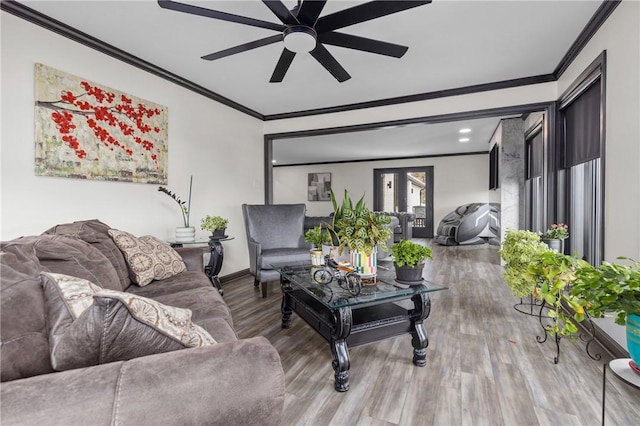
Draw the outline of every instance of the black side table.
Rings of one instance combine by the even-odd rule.
[[[222,242],[233,240],[234,237],[225,236],[215,237],[211,236],[208,241],[197,241],[185,243],[180,243],[173,241],[169,241],[170,247],[178,247],[200,245],[207,245],[211,255],[208,264],[205,266],[204,271],[221,295],[224,294],[219,278],[219,274],[222,267],[224,256],[224,251]]]
[[[606,381],[607,366],[615,376],[623,382],[639,391],[640,389],[640,374],[634,372],[629,363],[632,360],[628,358],[621,358],[619,359],[615,359],[603,365],[603,378],[602,401],[602,425],[604,426],[605,422],[605,403]]]

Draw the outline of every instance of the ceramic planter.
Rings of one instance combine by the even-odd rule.
[[[627,346],[629,354],[635,365],[640,367],[640,315],[628,314],[626,320],[626,330]]]
[[[176,243],[187,243],[195,241],[195,227],[177,227],[175,231],[175,237]]]
[[[217,228],[217,229],[213,231],[212,236],[215,237],[223,237],[225,236],[226,228]]]
[[[394,262],[396,273],[396,280],[404,282],[422,282],[423,278],[422,277],[424,269],[425,264],[424,262],[413,267],[409,266],[404,266],[400,267]]]
[[[322,250],[315,249],[311,249],[310,252],[312,266],[320,266],[324,265],[324,256]]]
[[[355,272],[359,274],[363,278],[372,278],[376,276],[377,270],[377,255],[376,250],[373,250],[371,254],[367,254],[366,252],[362,251],[350,251],[350,262],[353,268],[355,268]]]
[[[544,239],[544,238],[540,240],[545,244],[552,250],[562,253],[564,252],[563,248],[564,244],[564,240],[558,239]]]

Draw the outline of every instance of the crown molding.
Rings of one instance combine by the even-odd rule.
[[[168,71],[103,41],[30,8],[16,1],[1,1],[0,9],[39,26],[124,62],[206,97],[243,113],[264,121],[264,116],[258,112],[207,89],[193,82]]]

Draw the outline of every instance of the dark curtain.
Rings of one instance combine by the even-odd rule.
[[[543,153],[543,135],[541,131],[532,138],[527,141],[527,173],[526,178],[531,179],[537,177],[541,177],[543,174],[543,166],[544,162]]]
[[[564,109],[565,141],[565,154],[566,162],[565,167],[571,167],[600,157],[601,101],[601,88],[600,79],[599,79]]]

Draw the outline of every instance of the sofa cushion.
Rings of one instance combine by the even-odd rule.
[[[0,349],[0,376],[2,382],[53,372],[49,359],[49,347],[45,305],[41,282],[43,278],[40,274],[41,268],[31,246],[19,245],[10,242],[3,243],[0,253],[0,338],[1,342]]]
[[[118,276],[120,283],[118,290],[123,290],[129,286],[131,282],[127,265],[122,253],[108,233],[109,226],[96,219],[57,225],[47,230],[42,234],[48,234],[63,235],[80,239],[90,244],[101,252],[112,264]]]
[[[308,248],[276,248],[272,249],[263,250],[259,262],[261,269],[273,269],[271,265],[275,263],[284,263],[300,261],[310,261],[310,252]]]
[[[166,243],[152,236],[143,236],[138,238],[127,232],[111,229],[108,232],[124,255],[129,267],[131,280],[141,286],[147,285],[155,279],[162,280],[173,276],[186,270],[186,266],[179,254]]]
[[[79,239],[60,235],[43,235],[24,237],[11,241],[11,244],[24,246],[25,250],[34,253],[38,260],[42,271],[65,274],[89,280],[103,288],[119,290],[120,286],[118,275],[110,262],[101,252],[90,244]]]
[[[60,274],[47,274],[53,278],[44,282],[44,290],[50,327],[51,364],[55,370],[64,370],[129,359],[191,347],[207,346],[216,342],[206,331],[191,321],[192,314],[190,310],[167,306],[150,299],[123,292],[102,289],[88,281]]]
[[[210,279],[201,271],[190,271],[188,270],[160,281],[154,281],[143,287],[133,284],[124,291],[134,294],[155,299],[160,296],[203,287],[208,288],[213,288]]]

